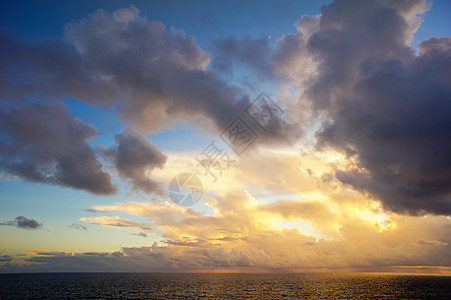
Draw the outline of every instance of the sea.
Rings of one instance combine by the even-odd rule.
[[[451,276],[406,275],[373,273],[350,273],[268,274],[183,274],[117,273],[37,273],[32,274],[0,274],[0,299],[7,299],[451,299]]]

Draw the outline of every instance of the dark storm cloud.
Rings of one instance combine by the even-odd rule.
[[[7,173],[19,176],[29,181],[56,184],[89,191],[95,194],[111,195],[117,192],[117,187],[111,184],[111,175],[104,171],[87,141],[97,135],[96,129],[68,115],[66,108],[54,102],[73,97],[89,104],[104,107],[115,107],[120,118],[137,133],[157,132],[164,128],[172,128],[180,118],[212,130],[221,131],[248,106],[249,98],[217,78],[215,74],[206,70],[211,57],[199,47],[193,37],[185,37],[184,31],[172,28],[170,33],[162,22],[150,22],[140,16],[138,10],[133,6],[128,9],[120,9],[113,13],[101,9],[83,20],[66,25],[64,39],[51,39],[28,42],[0,30],[0,100],[12,106],[20,107],[0,111],[1,132],[8,138],[0,143],[0,168]],[[117,136],[118,142],[114,160],[120,176],[131,182],[135,188],[148,192],[160,192],[159,184],[146,176],[154,167],[162,167],[166,158],[155,146],[136,136],[122,134]],[[278,117],[264,139],[282,141],[294,132],[284,120]],[[252,52],[259,43],[238,49],[241,56],[249,60]],[[30,101],[48,102],[24,107]],[[251,65],[259,66],[257,60],[250,60]]]
[[[318,30],[319,24],[319,18],[313,16],[305,15],[295,23],[297,31],[295,34],[288,34],[279,38],[276,43],[273,56],[271,58],[271,65],[281,82],[283,82],[291,79],[302,81],[301,77],[303,77],[310,73],[311,56],[308,51],[307,42],[311,35]]]
[[[162,23],[148,21],[140,16],[136,7],[111,13],[100,10],[86,18],[66,25],[64,39],[51,39],[28,43],[1,30],[0,35],[0,76],[2,84],[0,99],[14,106],[36,100],[55,101],[71,96],[96,106],[109,107],[116,105],[119,116],[136,132],[156,132],[166,127],[174,126],[179,119],[191,121],[209,129],[223,129],[250,104],[248,97],[239,95],[236,89],[217,79],[215,74],[205,70],[210,61],[210,56],[197,45],[193,37],[185,37],[184,31],[172,28],[170,34]],[[96,194],[114,194],[117,189],[112,185],[110,175],[103,171],[87,141],[97,135],[96,129],[70,116],[62,105],[51,103],[1,111],[3,133],[9,136],[9,140],[0,144],[1,161],[0,167],[5,171],[31,181],[62,185],[89,191]],[[162,167],[166,158],[158,149],[144,138],[124,133],[117,136],[118,148],[109,150],[120,176],[131,182],[135,188],[148,192],[159,191],[159,184],[146,176],[154,167]],[[289,126],[278,117],[265,138],[283,140],[291,132]],[[251,58],[250,51],[260,44],[240,48],[241,56],[247,59]]]
[[[305,92],[304,97],[310,100],[316,112],[326,112],[331,119],[323,124],[317,136],[319,146],[330,146],[346,152],[348,156],[357,158],[360,169],[348,171],[336,170],[336,177],[344,183],[371,194],[382,200],[385,207],[398,212],[416,214],[420,213],[451,214],[451,54],[450,39],[434,39],[420,43],[418,57],[408,45],[409,39],[419,23],[416,14],[424,12],[426,6],[424,1],[391,2],[387,1],[336,1],[323,9],[319,29],[309,38],[307,45],[310,54],[318,64],[317,72]]]
[[[152,144],[145,136],[134,133],[129,130],[124,130],[123,132],[115,136],[117,147],[113,147],[108,149],[103,152],[105,158],[113,162],[118,171],[121,178],[130,181],[135,189],[141,190],[147,193],[156,192],[161,192],[161,188],[159,183],[149,178],[149,174],[156,168],[163,168],[167,158],[158,147]]]
[[[37,221],[33,219],[29,219],[23,216],[17,216],[14,221],[10,221],[2,223],[0,223],[1,226],[15,226],[19,228],[28,229],[37,229],[43,226]]]
[[[109,195],[116,193],[116,187],[112,185],[110,175],[102,171],[102,167],[88,141],[97,135],[96,129],[78,119],[69,116],[67,110],[62,104],[56,103],[37,104],[15,108],[4,109],[0,110],[0,132],[4,138],[0,145],[0,168],[4,171],[21,177],[29,181],[56,184],[86,190],[92,193]]]
[[[193,37],[186,37],[183,30],[171,28],[170,33],[162,22],[151,22],[140,16],[138,10],[133,6],[128,9],[120,9],[113,13],[100,10],[78,22],[66,24],[64,40],[47,40],[29,43],[2,32],[0,51],[2,57],[0,72],[3,87],[0,99],[7,100],[27,99],[36,96],[48,99],[60,99],[69,95],[93,105],[110,106],[117,104],[118,112],[121,119],[134,129],[144,132],[156,132],[164,128],[173,127],[180,118],[208,128],[224,129],[250,103],[248,97],[217,78],[215,73],[205,70],[210,61],[210,55],[200,48]],[[269,72],[268,63],[261,59],[268,57],[266,41],[240,41],[238,45],[233,42],[226,48],[248,62],[253,67]],[[281,126],[275,127],[277,132],[267,137],[282,140],[289,134],[289,126],[280,120]],[[253,51],[260,51],[261,57],[253,56]]]
[[[51,39],[31,44],[0,29],[0,75],[1,81],[0,100],[13,101],[24,101],[31,97],[38,97],[48,99],[59,99],[71,95],[84,101],[103,105],[112,104],[118,93],[117,89],[108,81],[102,79],[100,74],[95,73],[95,67],[85,60],[73,45],[61,40]]]
[[[419,53],[422,55],[429,51],[429,55],[442,55],[441,52],[448,52],[448,55],[449,54],[451,47],[451,39],[449,38],[442,38],[438,39],[436,38],[432,38],[419,44]]]
[[[362,174],[356,171],[346,173],[342,172],[337,173],[337,178],[360,189],[367,190],[381,197],[387,207],[397,211],[419,212],[423,210],[439,214],[451,214],[451,75],[451,53],[442,52],[431,55],[426,51],[422,56],[417,58],[410,64],[405,64],[398,60],[366,64],[362,66],[362,78],[356,85],[350,102],[343,105],[336,113],[334,122],[324,127],[320,136],[321,140],[331,145],[357,152],[361,165],[369,170],[370,174]]]
[[[64,40],[46,40],[31,44],[23,41],[4,32],[1,33],[1,67],[2,89],[1,98],[5,100],[14,100],[37,96],[44,98],[61,98],[70,95],[94,105],[110,105],[119,102],[119,113],[122,118],[138,128],[145,130],[158,130],[161,125],[173,125],[175,121],[170,120],[182,116],[187,117],[197,113],[206,114],[218,122],[221,126],[230,121],[239,106],[235,102],[237,96],[234,89],[217,80],[214,75],[204,70],[209,61],[209,55],[197,46],[193,37],[185,38],[183,31],[172,29],[172,35],[168,33],[165,26],[159,22],[149,22],[139,16],[136,7],[129,9],[122,9],[112,13],[100,10],[79,22],[74,22],[66,26]]]

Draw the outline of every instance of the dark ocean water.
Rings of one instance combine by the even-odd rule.
[[[192,299],[321,299],[329,298],[340,299],[367,299],[371,298],[386,299],[451,299],[451,277],[438,276],[376,274],[341,274],[337,273],[325,274],[156,274],[104,273],[64,273],[48,274],[0,274],[0,299],[19,299],[23,298],[40,299]]]

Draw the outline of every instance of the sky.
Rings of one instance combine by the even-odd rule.
[[[451,274],[451,3],[447,1],[336,0],[326,1],[4,1],[0,2],[0,272],[393,272]]]

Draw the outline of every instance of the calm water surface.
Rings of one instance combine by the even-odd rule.
[[[328,298],[343,299],[451,299],[451,277],[443,276],[402,275],[384,274],[230,274],[152,274],[108,273],[63,273],[51,274],[0,274],[0,299],[65,299],[69,298],[74,299],[308,299],[324,299]]]

